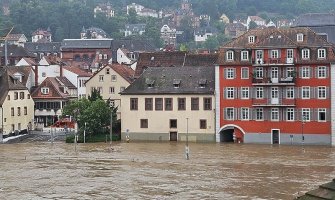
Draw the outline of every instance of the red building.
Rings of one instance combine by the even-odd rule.
[[[332,128],[335,124],[331,119],[331,108],[335,106],[334,100],[331,100],[331,85],[335,84],[335,79],[332,75],[335,71],[333,46],[311,30],[307,28],[292,28],[282,29],[271,28],[251,30],[221,48],[216,71],[216,96],[217,100],[216,117],[217,141],[226,142],[234,142],[280,144],[330,144],[335,140],[332,136]]]

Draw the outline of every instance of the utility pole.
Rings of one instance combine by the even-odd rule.
[[[6,35],[3,39],[2,37],[1,40],[4,40],[5,50],[4,49],[5,53],[5,66],[9,65],[8,64],[8,53],[7,42],[7,38],[14,28],[14,25]]]
[[[113,110],[111,110],[110,126],[110,149],[112,149],[112,131],[113,117]]]
[[[0,137],[0,144],[3,143],[3,138],[4,126],[3,122],[4,124],[4,122],[3,118],[4,120],[3,113],[3,108],[4,107],[0,106],[1,110],[2,121]]]
[[[190,118],[186,118],[187,122],[187,127],[186,140],[186,144],[185,149],[186,159],[189,160],[189,151],[188,136],[188,119]]]

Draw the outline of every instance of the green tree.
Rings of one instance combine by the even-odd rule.
[[[207,49],[211,50],[218,49],[219,45],[219,42],[216,36],[211,36],[207,38],[207,39],[204,43],[204,47]]]
[[[138,23],[138,16],[135,10],[136,9],[129,9],[128,14],[128,23],[130,24],[134,24]]]
[[[91,93],[92,94],[88,96],[88,100],[92,102],[98,100],[98,99],[102,100],[102,96],[100,94],[99,89],[98,91],[95,87]]]

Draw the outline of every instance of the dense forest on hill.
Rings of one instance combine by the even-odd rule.
[[[23,33],[29,38],[32,32],[39,28],[45,28],[50,27],[55,41],[60,41],[64,38],[78,38],[83,27],[89,27],[94,26],[99,27],[106,31],[111,37],[116,38],[123,37],[120,31],[126,23],[142,22],[147,23],[147,28],[151,30],[146,35],[152,38],[159,37],[159,35],[152,34],[159,30],[162,22],[158,19],[145,18],[138,18],[135,16],[126,15],[125,6],[133,2],[155,10],[174,10],[179,9],[181,0],[89,0],[0,0],[0,6],[9,6],[10,12],[9,16],[4,16],[1,8],[0,24],[0,28],[3,34],[8,27],[15,26],[14,32]],[[244,19],[249,15],[258,15],[266,19],[270,19],[274,20],[284,18],[292,19],[300,14],[312,12],[333,12],[335,8],[335,0],[245,0],[190,0],[196,15],[206,14],[211,16],[212,22],[217,21],[224,12],[230,19],[240,18]],[[110,2],[116,11],[116,16],[109,19],[99,14],[95,19],[93,16],[93,9],[99,3],[105,3]]]

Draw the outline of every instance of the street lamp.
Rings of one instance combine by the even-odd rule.
[[[306,116],[304,115],[302,115],[302,147],[304,144],[304,124],[306,120]]]
[[[4,122],[3,118],[4,120],[3,113],[3,108],[4,107],[0,106],[1,110],[2,121],[0,137],[0,143],[3,143],[3,138],[4,126],[3,122],[4,124]]]
[[[187,122],[187,127],[186,140],[186,144],[185,149],[186,159],[189,160],[189,151],[188,136],[188,119],[190,118],[186,118]]]
[[[84,143],[86,143],[86,122],[83,124],[85,125],[84,130]]]

